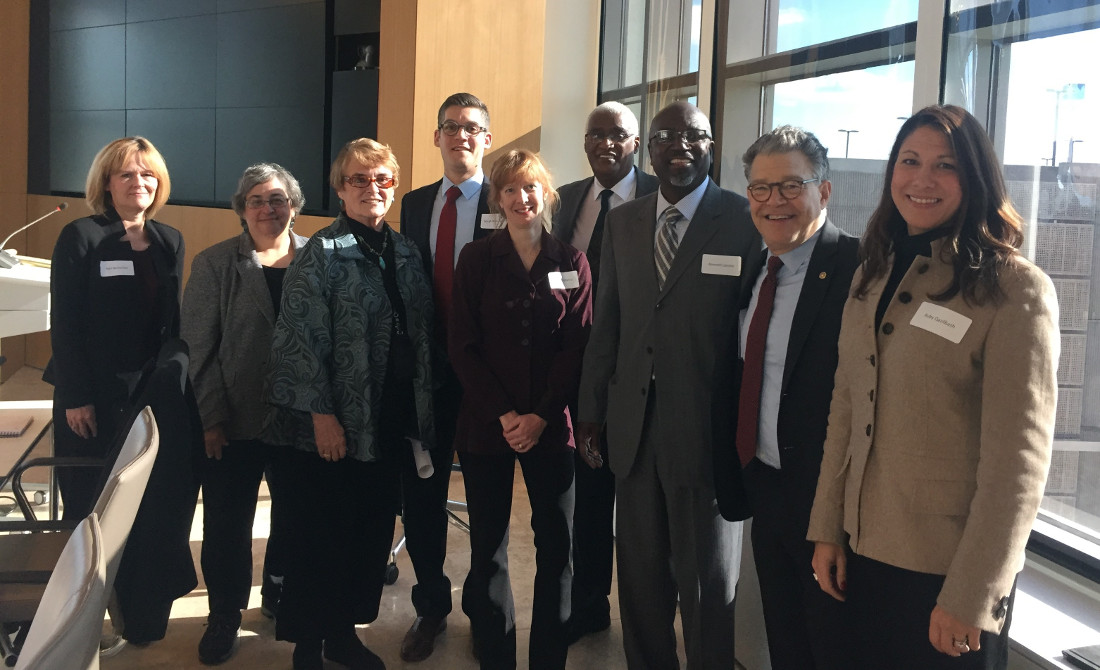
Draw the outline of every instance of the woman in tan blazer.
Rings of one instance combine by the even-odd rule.
[[[1055,293],[1050,279],[1019,254],[1022,220],[1011,205],[991,143],[977,120],[960,107],[935,105],[920,111],[904,123],[890,154],[882,197],[861,243],[862,264],[845,308],[825,452],[808,534],[816,544],[812,567],[823,590],[848,603],[857,628],[853,645],[862,668],[1004,668],[1007,662],[1007,633],[1016,576],[1024,562],[1024,548],[1043,493],[1053,437],[1059,336]]]

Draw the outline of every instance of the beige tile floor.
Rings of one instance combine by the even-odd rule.
[[[413,569],[405,551],[398,555],[399,576],[396,583],[385,588],[379,617],[374,623],[359,628],[359,637],[393,669],[406,668],[421,670],[476,670],[479,666],[470,654],[470,625],[460,608],[462,583],[469,565],[469,537],[452,525],[448,533],[448,555],[445,569],[452,582],[454,610],[448,619],[448,629],[438,638],[435,653],[426,661],[408,665],[399,659],[400,642],[415,614],[408,596],[414,582]],[[207,611],[206,590],[199,570],[200,586],[174,605],[166,638],[145,648],[126,647],[118,656],[102,661],[103,670],[150,670],[204,668],[197,659],[197,644],[203,633]],[[254,582],[248,610],[244,612],[239,652],[221,667],[290,669],[292,645],[274,640],[274,623],[260,614],[259,574],[268,533],[270,505],[265,486],[261,491],[253,532]],[[518,670],[526,669],[534,572],[533,537],[529,524],[530,510],[521,474],[517,469],[511,528],[510,563],[517,614],[518,648]],[[570,670],[625,670],[615,585],[612,589],[612,626],[608,631],[588,636],[571,647],[567,666]],[[39,381],[40,373],[25,367],[0,387],[0,400],[49,397],[50,389]],[[192,551],[197,567],[202,535],[201,500],[190,535]],[[450,497],[457,500],[465,499],[460,474],[452,478]],[[325,668],[332,670],[343,667],[329,662]],[[395,534],[401,533],[398,522]]]

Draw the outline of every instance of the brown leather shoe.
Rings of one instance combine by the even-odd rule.
[[[446,618],[435,616],[418,616],[404,637],[400,652],[401,659],[406,662],[417,662],[425,660],[433,653],[435,638],[446,629]]]

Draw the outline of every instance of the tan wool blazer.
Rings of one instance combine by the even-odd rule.
[[[945,239],[932,243],[932,258],[918,256],[900,283],[876,333],[875,311],[889,272],[871,284],[865,299],[848,298],[839,341],[839,360],[822,466],[808,533],[809,540],[848,544],[860,555],[904,569],[947,576],[937,602],[956,618],[997,633],[1003,625],[1008,593],[1023,564],[1025,545],[1042,497],[1051,453],[1055,416],[1059,345],[1058,310],[1052,281],[1030,262],[1020,259],[1000,275],[1004,299],[975,306],[959,295],[941,302],[929,298],[950,284],[953,268],[939,257]],[[862,272],[858,269],[852,286],[858,284]]]

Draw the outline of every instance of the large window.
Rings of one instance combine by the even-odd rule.
[[[605,0],[605,25],[634,25],[634,44],[627,36],[612,43],[605,32],[601,100],[618,99],[633,105],[643,123],[662,105],[680,96],[703,100],[715,130],[717,159],[713,175],[723,187],[742,193],[746,187],[740,155],[760,133],[787,122],[813,131],[829,149],[833,186],[829,217],[845,230],[860,235],[881,193],[885,160],[900,124],[918,107],[938,101],[964,106],[984,123],[1000,155],[1014,202],[1027,221],[1024,253],[1052,277],[1059,296],[1062,334],[1055,453],[1032,548],[1100,581],[1100,233],[1095,232],[1100,216],[1100,72],[1089,56],[1100,37],[1100,0],[1037,2],[973,0],[710,0],[702,3],[702,35],[714,23],[714,50],[700,49],[697,68],[690,61],[694,3],[653,0]],[[666,42],[673,22],[680,38],[667,53],[655,40],[653,16],[662,16]],[[649,14],[628,22],[627,10]],[[691,78],[694,71],[714,73],[708,79]],[[613,65],[621,75],[615,80],[607,70]],[[633,81],[621,74],[629,70],[639,74]]]
[[[1060,305],[1061,350],[1055,447],[1034,548],[1056,558],[1068,558],[1096,579],[1100,572],[1100,442],[1100,277],[1097,193],[1100,188],[1100,137],[1094,120],[1100,117],[1100,75],[1092,62],[1077,55],[1089,53],[1100,36],[1100,4],[1093,2],[1048,3],[1039,9],[954,0],[946,24],[945,101],[966,107],[984,122],[1003,160],[1005,175],[1016,206],[1027,220],[1025,253],[1053,278]]]

